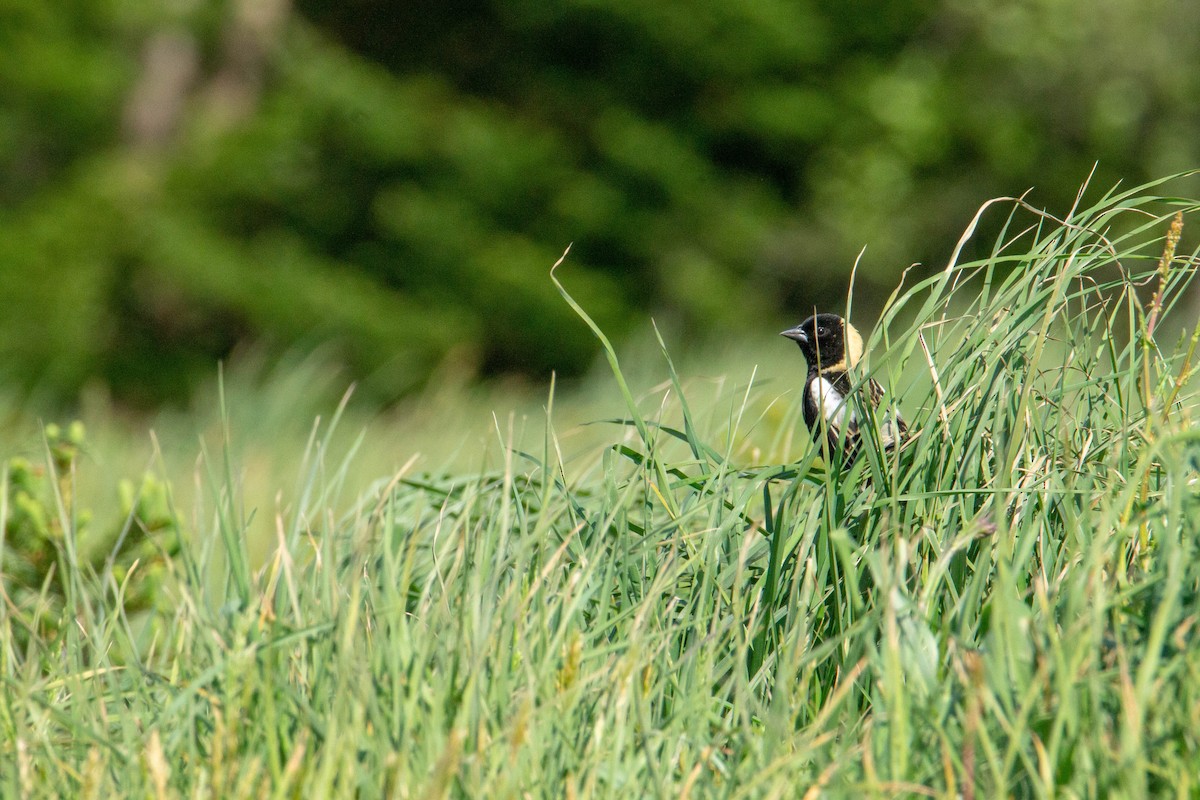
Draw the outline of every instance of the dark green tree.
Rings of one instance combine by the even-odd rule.
[[[485,372],[568,373],[589,363],[593,346],[546,279],[549,265],[574,241],[567,280],[605,328],[619,334],[652,312],[691,340],[738,334],[762,320],[837,300],[861,247],[860,289],[889,286],[910,262],[940,264],[979,203],[1035,186],[1034,203],[1064,211],[1096,162],[1098,187],[1184,170],[1200,162],[1195,62],[1200,44],[1200,7],[1181,1],[1106,0],[1085,6],[1038,0],[843,3],[601,0],[413,3],[244,0],[150,8],[130,0],[71,0],[52,9],[33,0],[5,0],[0,36],[0,259],[0,367],[9,378],[68,398],[89,380],[101,380],[121,398],[146,404],[186,395],[194,380],[245,340],[304,347],[328,342],[376,398],[390,399],[419,384],[446,358]]]

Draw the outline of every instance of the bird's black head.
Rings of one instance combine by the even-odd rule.
[[[781,335],[796,341],[804,355],[811,369],[823,372],[844,370],[855,365],[862,355],[863,349],[862,338],[856,329],[836,314],[824,313],[812,316],[793,328],[783,331]]]

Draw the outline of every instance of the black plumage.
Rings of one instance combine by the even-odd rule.
[[[780,333],[798,344],[808,364],[803,400],[803,416],[815,440],[820,445],[823,436],[828,446],[828,455],[844,457],[846,464],[852,463],[857,455],[861,441],[858,416],[852,402],[846,398],[855,386],[850,372],[861,360],[863,353],[863,339],[855,327],[835,314],[826,313],[812,316],[796,326]],[[885,408],[883,388],[871,378],[863,386],[876,423],[879,427],[879,437],[886,449],[900,443],[907,436],[907,426],[898,411]]]

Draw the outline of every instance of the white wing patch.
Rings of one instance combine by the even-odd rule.
[[[827,422],[838,430],[842,429],[843,422],[847,412],[847,405],[843,396],[833,385],[830,381],[818,375],[810,384],[811,399]],[[856,423],[856,416],[853,409],[849,409],[851,426]]]
[[[880,437],[881,441],[885,447],[890,447],[900,442],[902,430],[900,418],[897,411],[894,416],[889,413],[883,421],[880,427]]]

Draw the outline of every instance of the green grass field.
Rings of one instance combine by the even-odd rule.
[[[869,373],[887,385],[917,433],[902,451],[882,452],[869,434],[859,463],[845,475],[826,470],[799,417],[800,354],[779,340],[720,355],[721,375],[641,347],[630,371],[605,344],[612,372],[557,394],[441,388],[386,416],[336,411],[336,383],[316,361],[295,363],[255,392],[234,376],[219,393],[225,404],[162,417],[153,439],[96,402],[83,410],[88,431],[57,429],[30,445],[31,417],[11,415],[10,449],[1,508],[5,586],[0,622],[0,795],[15,797],[618,797],[1194,797],[1200,790],[1200,590],[1200,436],[1195,428],[1196,256],[1176,245],[1171,221],[1200,207],[1141,186],[1055,219],[1012,201],[990,207],[1010,223],[990,255],[896,290],[868,341]],[[572,298],[569,258],[556,274],[586,324],[586,297]]]

